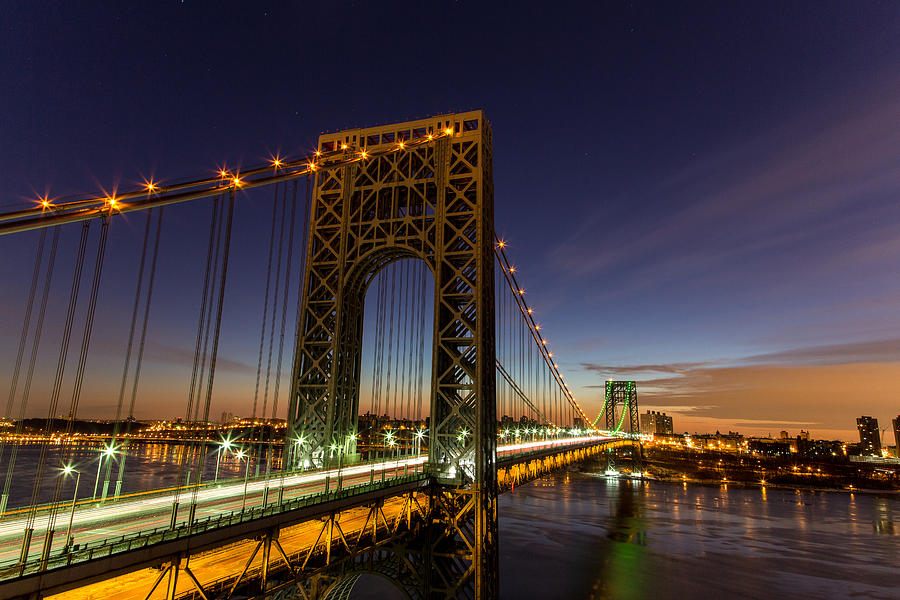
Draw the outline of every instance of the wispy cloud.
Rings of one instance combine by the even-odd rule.
[[[900,362],[900,338],[882,340],[817,346],[792,349],[745,357],[741,362],[757,364],[821,365],[829,365],[859,363],[881,363]]]
[[[586,370],[606,374],[614,373],[621,374],[658,373],[680,374],[684,374],[697,368],[707,366],[714,363],[708,362],[684,362],[682,363],[652,364],[624,365],[605,365],[590,363],[581,363],[582,368]]]
[[[145,350],[145,358],[156,362],[184,366],[189,366],[193,364],[194,356],[193,351],[178,347],[172,346],[149,340]],[[218,355],[216,362],[216,370],[242,374],[255,374],[256,370],[253,366]]]
[[[603,272],[621,274],[615,286],[608,287],[605,294],[620,294],[655,287],[670,281],[744,267],[748,259],[765,262],[768,269],[780,271],[797,269],[796,260],[781,260],[784,254],[811,257],[805,269],[851,268],[856,265],[895,256],[898,239],[894,225],[878,227],[879,215],[893,214],[893,200],[900,185],[900,92],[895,73],[885,74],[896,85],[873,84],[876,93],[861,87],[855,102],[833,100],[831,105],[782,122],[752,139],[737,140],[729,147],[713,149],[666,180],[634,190],[630,206],[640,207],[641,231],[637,235],[633,227],[600,227],[604,234],[598,237],[596,225],[577,231],[551,252],[555,265],[570,274],[582,276]],[[598,221],[599,216],[586,216],[584,222]],[[863,227],[867,235],[854,234]]]

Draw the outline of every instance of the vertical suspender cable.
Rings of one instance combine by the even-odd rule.
[[[143,279],[143,275],[146,262],[147,247],[152,221],[152,209],[147,212],[142,245],[141,255],[139,263],[136,288],[131,319],[122,375],[118,397],[112,436],[111,435],[110,447],[116,447],[125,395],[136,326],[138,317]],[[101,494],[101,498],[106,498],[108,489],[112,461],[108,461],[104,470],[104,480]]]
[[[37,246],[33,271],[20,338],[17,351],[4,417],[7,422],[11,419],[18,381],[25,352],[34,304],[46,244],[47,230],[42,229]],[[2,459],[5,448],[5,441],[0,441],[0,459]],[[6,498],[4,494],[1,504],[0,513],[5,511]]]
[[[256,446],[257,451],[256,462],[256,469],[258,474],[259,468],[261,447],[258,441],[254,444],[253,440],[258,434],[256,425],[263,356],[266,338],[265,333],[268,322],[268,310],[271,279],[271,272],[277,216],[277,185],[276,183],[272,207],[272,220],[270,230],[267,258],[266,280],[262,323],[260,330],[260,339],[258,353],[258,363],[255,382],[251,422],[250,443]],[[249,472],[249,463],[251,454],[247,457],[248,462],[245,471],[245,487]]]
[[[42,444],[32,490],[32,494],[20,556],[20,563],[24,564],[27,559],[36,515],[36,510],[43,478],[46,458],[51,440],[50,436],[58,403],[70,340],[85,254],[90,221],[85,221],[82,227],[71,288],[68,309],[59,354],[57,367],[51,392],[48,414],[44,429],[45,440]]]
[[[296,192],[291,207],[288,225],[288,233],[287,254],[285,265],[281,320],[273,397],[272,412],[272,424],[270,428],[267,453],[269,457],[273,456],[274,432],[274,421],[277,416],[279,392],[282,370],[285,330],[287,322],[287,311],[292,271],[291,271],[294,241],[296,210]],[[285,453],[283,447],[282,452],[282,462],[280,470],[283,478]],[[284,186],[283,194],[286,203],[287,197],[287,187]],[[283,493],[283,482],[280,488]]]
[[[127,419],[125,429],[125,444],[128,445],[128,438],[134,418],[134,411],[138,387],[140,379],[148,326],[150,309],[152,300],[162,225],[164,206],[157,209],[150,209],[157,211],[157,221],[147,289],[147,295],[143,314],[140,338],[138,344],[138,353],[134,372]],[[114,495],[118,497],[121,492],[123,481],[127,446],[122,448],[122,458],[120,462]]]
[[[109,227],[112,211],[102,219],[99,240],[88,304],[78,362],[76,369],[75,378],[65,434],[65,439],[71,439],[80,400],[87,360],[89,353],[95,314],[108,238]],[[57,477],[52,501],[53,507],[48,517],[48,522],[42,559],[46,558],[50,550],[62,486],[65,478]],[[66,465],[69,461],[71,448],[69,448],[66,457]],[[107,460],[113,460],[112,456]]]
[[[218,196],[213,199],[206,261],[195,345],[191,379],[188,398],[185,411],[185,421],[190,422],[196,392],[201,349],[207,304],[211,300],[209,295],[210,275],[215,257],[214,246],[217,235],[217,226],[221,209],[222,197]],[[179,486],[174,495],[170,523],[170,528],[174,528],[177,521],[177,515],[181,488],[188,480],[190,467],[188,463],[189,449],[193,449],[193,442],[186,446],[182,441],[178,460],[179,464],[180,478]]]
[[[221,274],[219,282],[215,321],[211,351],[203,415],[203,421],[208,423],[210,405],[212,396],[220,337],[222,315],[223,311],[229,259],[235,200],[235,191],[231,190],[228,204],[228,210],[222,256]],[[206,446],[206,436],[204,440],[198,463],[196,479],[197,484],[193,489],[189,522],[193,522],[196,509],[197,496],[202,478],[202,469]]]
[[[281,263],[283,252],[284,233],[286,208],[284,200],[282,200],[280,226],[276,256],[276,265],[274,278],[275,286],[272,298],[272,308],[271,325],[268,342],[268,351],[261,417],[263,421],[263,428],[261,432],[265,433],[270,425],[266,423],[266,416],[268,412],[268,404],[269,390],[271,382],[272,360],[274,349],[275,327],[277,319],[277,307],[279,296],[280,285]],[[271,454],[266,456],[266,475],[268,475],[271,463]],[[259,440],[259,447],[261,451],[268,436]],[[258,456],[257,469],[257,475],[259,474],[260,464]],[[276,187],[275,203],[278,204]]]
[[[41,302],[35,327],[34,337],[29,358],[28,368],[19,407],[18,416],[16,423],[16,434],[20,434],[23,429],[24,418],[34,374],[50,290],[60,234],[60,227],[54,227],[53,236],[43,286]],[[6,511],[19,445],[15,444],[12,448],[7,468],[7,473],[4,483],[3,491],[0,497],[0,514]]]
[[[25,314],[16,356],[4,418],[10,420],[16,394],[17,386],[24,355],[37,287],[39,279],[46,241],[47,230],[42,228],[35,255],[35,259]],[[1,459],[5,444],[0,441],[0,457]]]

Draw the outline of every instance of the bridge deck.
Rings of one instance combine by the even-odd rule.
[[[360,515],[366,513],[364,506],[383,499],[386,519],[395,519],[399,510],[397,496],[426,487],[430,479],[422,471],[426,457],[418,456],[405,459],[355,465],[341,469],[341,490],[336,490],[337,469],[296,474],[270,480],[269,504],[262,503],[266,481],[248,483],[247,509],[241,510],[245,483],[232,481],[198,491],[198,510],[192,527],[186,521],[188,511],[179,511],[179,525],[174,529],[168,528],[173,496],[167,493],[76,509],[74,533],[84,546],[73,553],[54,552],[45,571],[33,560],[23,566],[11,565],[0,571],[0,597],[22,596],[39,591],[66,591],[66,598],[129,598],[133,580],[147,584],[148,572],[175,555],[192,556],[191,567],[205,584],[226,575],[240,560],[246,561],[255,534],[275,528],[284,531],[287,553],[308,549],[315,541],[307,538],[322,515],[340,513],[340,522],[351,532],[358,532]],[[564,452],[620,441],[616,438],[590,437],[573,439],[527,442],[498,448],[498,468],[540,459]],[[0,524],[0,546],[7,557],[17,549],[25,519],[21,517]],[[282,503],[271,501],[283,484]],[[71,587],[108,580],[75,590]],[[145,597],[150,585],[144,585],[141,598]]]

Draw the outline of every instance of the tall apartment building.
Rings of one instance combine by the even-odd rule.
[[[881,447],[880,432],[877,419],[869,416],[862,416],[856,419],[860,440],[860,452],[862,455],[875,456],[881,456]]]
[[[640,430],[642,434],[674,434],[672,417],[660,412],[648,410],[645,414],[639,414]]]

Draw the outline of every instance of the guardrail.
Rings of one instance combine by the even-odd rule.
[[[175,528],[159,527],[90,543],[74,551],[63,551],[49,558],[44,569],[40,558],[23,563],[0,567],[0,580],[6,580],[37,573],[41,571],[64,567],[147,547],[156,544],[191,536],[210,530],[236,525],[282,513],[288,512],[330,501],[349,498],[377,490],[428,479],[428,475],[421,473],[394,476],[385,482],[363,483],[343,487],[339,490],[323,491],[264,506],[247,508],[242,511],[233,511],[210,516]]]

